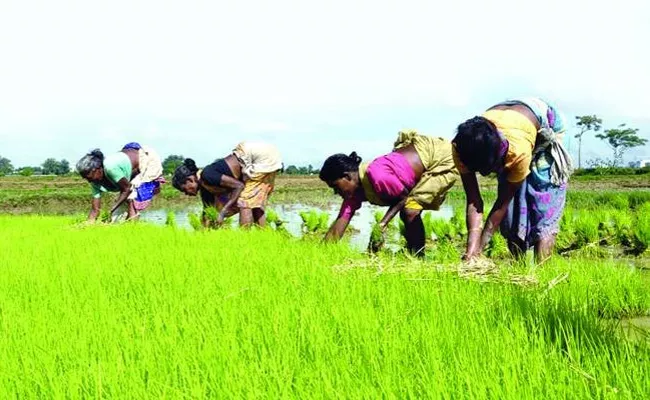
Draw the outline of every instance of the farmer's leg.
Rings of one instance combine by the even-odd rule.
[[[264,227],[266,223],[266,216],[265,212],[263,208],[256,208],[252,209],[254,223],[260,226],[260,227]]]
[[[133,219],[138,216],[138,212],[136,211],[135,206],[134,200],[130,199],[128,200],[127,201],[127,219]]]
[[[556,235],[549,235],[546,237],[541,239],[535,243],[535,247],[534,249],[535,253],[535,257],[536,263],[541,264],[548,260],[551,256],[553,252],[555,244]]]
[[[240,227],[246,228],[251,226],[250,225],[252,224],[253,220],[253,213],[251,208],[240,208],[240,218],[239,223],[240,221]]]
[[[409,252],[418,256],[423,257],[425,253],[425,232],[423,222],[421,218],[421,210],[418,210],[405,208],[400,211],[400,217],[405,226],[405,231],[404,235],[407,243],[407,248]]]

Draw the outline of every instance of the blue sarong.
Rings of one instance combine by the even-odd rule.
[[[551,171],[555,161],[551,153],[551,147],[539,150],[536,146],[530,168],[530,173],[516,193],[500,226],[501,233],[507,240],[515,242],[525,250],[540,240],[555,235],[559,232],[559,225],[566,202],[567,183],[553,184]],[[507,105],[522,104],[527,106],[536,116],[540,124],[540,128],[547,128],[559,133],[566,129],[566,124],[562,115],[553,107],[539,99],[524,99],[504,102],[500,105]],[[499,177],[500,184],[506,184],[506,176],[504,172]]]

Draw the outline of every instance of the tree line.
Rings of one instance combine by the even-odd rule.
[[[65,175],[70,174],[71,170],[69,162],[65,159],[59,160],[52,158],[48,158],[40,166],[29,166],[14,168],[11,161],[8,158],[0,156],[0,176],[15,174],[24,176],[41,175]]]

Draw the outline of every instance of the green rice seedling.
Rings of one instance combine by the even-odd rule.
[[[450,221],[454,226],[458,234],[464,235],[466,230],[465,211],[465,207],[453,207],[453,214]]]
[[[455,243],[447,240],[445,241],[440,241],[436,242],[433,246],[432,251],[427,253],[427,257],[431,262],[438,263],[457,263],[461,258],[461,253]]]
[[[600,207],[611,207],[615,209],[621,210],[625,210],[629,209],[630,205],[629,198],[627,194],[615,192],[608,192],[599,196],[596,200],[597,205]]]
[[[191,212],[193,213],[188,213],[188,219],[191,227],[196,231],[200,231],[204,229],[203,222],[202,224],[201,218],[198,214]]]
[[[599,240],[603,243],[610,243],[616,241],[617,233],[615,222],[612,216],[612,210],[606,209],[608,210],[600,210],[594,213],[594,218],[599,222],[598,226],[599,232]]]
[[[281,223],[279,217],[277,213],[274,209],[270,208],[265,209],[266,219],[266,223],[275,225],[279,222]]]
[[[321,212],[319,216],[319,223],[318,227],[321,232],[324,232],[328,230],[329,226],[329,214],[325,212]]]
[[[313,209],[308,211],[301,211],[299,214],[303,222],[302,225],[303,233],[310,234],[323,233],[328,230],[329,215],[325,212],[321,212]]]
[[[382,249],[385,243],[385,237],[384,233],[381,228],[379,222],[375,222],[373,225],[371,230],[369,243],[368,248],[368,252],[375,253]]]
[[[646,190],[643,191],[639,190],[630,192],[627,194],[629,202],[631,208],[637,209],[649,203],[650,203],[650,191]]]
[[[501,234],[497,233],[492,236],[492,237],[486,249],[487,255],[492,258],[502,258],[508,256],[509,252],[507,242]]]
[[[401,218],[397,217],[399,218],[393,218],[393,220],[387,225],[385,229],[387,233],[394,233],[399,232],[399,221],[401,221]],[[373,217],[376,224],[380,223],[384,216],[383,212],[379,210],[378,210],[373,213]]]
[[[638,207],[637,214],[637,220],[634,229],[634,237],[635,247],[637,251],[641,253],[647,251],[650,247],[650,202]]]
[[[432,233],[436,240],[441,241],[451,241],[455,240],[457,236],[455,226],[449,221],[445,220],[441,218],[431,218],[429,222]]]
[[[632,213],[628,209],[622,210],[613,211],[611,215],[612,219],[615,229],[615,236],[617,241],[622,244],[626,246],[631,245],[633,236],[632,232],[633,228],[634,220]]]
[[[373,216],[375,223],[379,223],[381,221],[383,217],[383,213],[380,211],[375,211],[373,214]]]
[[[105,223],[110,223],[112,222],[112,218],[111,214],[108,209],[105,208],[100,211],[99,219],[100,222]]]
[[[175,214],[173,211],[169,211],[167,214],[166,218],[165,225],[171,227],[176,227],[176,219]]]
[[[564,211],[561,218],[559,232],[556,239],[557,247],[560,249],[568,249],[572,247],[576,242],[577,237],[575,230],[575,213],[573,209],[567,206]]]
[[[574,222],[576,237],[576,244],[581,247],[590,244],[598,243],[600,236],[598,227],[600,223],[595,215],[591,212],[584,211],[582,212],[576,213],[576,218]]]
[[[285,222],[282,220],[280,218],[276,211],[270,208],[266,209],[266,214],[267,222],[268,226],[272,226],[276,231],[281,233],[286,236],[290,235],[285,226],[284,227]]]
[[[209,207],[205,207],[203,211],[204,214],[210,226],[214,226],[217,222],[219,214],[219,212],[216,208],[216,207],[211,206]]]

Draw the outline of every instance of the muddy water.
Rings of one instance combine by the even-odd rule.
[[[283,225],[289,233],[296,237],[302,236],[301,225],[302,227],[302,220],[299,214],[302,211],[308,211],[314,209],[327,212],[330,217],[329,221],[331,224],[339,213],[340,203],[332,203],[323,208],[318,208],[298,203],[291,204],[275,205],[272,207],[284,223]],[[377,210],[383,213],[387,212],[387,207],[382,207],[365,204],[355,214],[350,224],[353,229],[353,233],[350,241],[353,247],[360,250],[365,250],[369,241],[371,229],[374,222],[374,214]],[[188,217],[189,213],[201,213],[201,206],[198,205],[178,210],[160,209],[145,211],[141,214],[141,220],[151,222],[158,224],[164,224],[166,220],[168,211],[174,211],[177,225],[184,228],[191,229]],[[434,217],[449,220],[453,215],[453,208],[448,205],[443,205],[439,211],[424,211],[423,213],[430,213]],[[233,223],[236,223],[238,217],[234,215],[231,219]]]
[[[620,321],[620,326],[624,336],[631,340],[636,341],[641,341],[645,340],[650,342],[650,316],[641,316],[643,317],[628,318]]]

